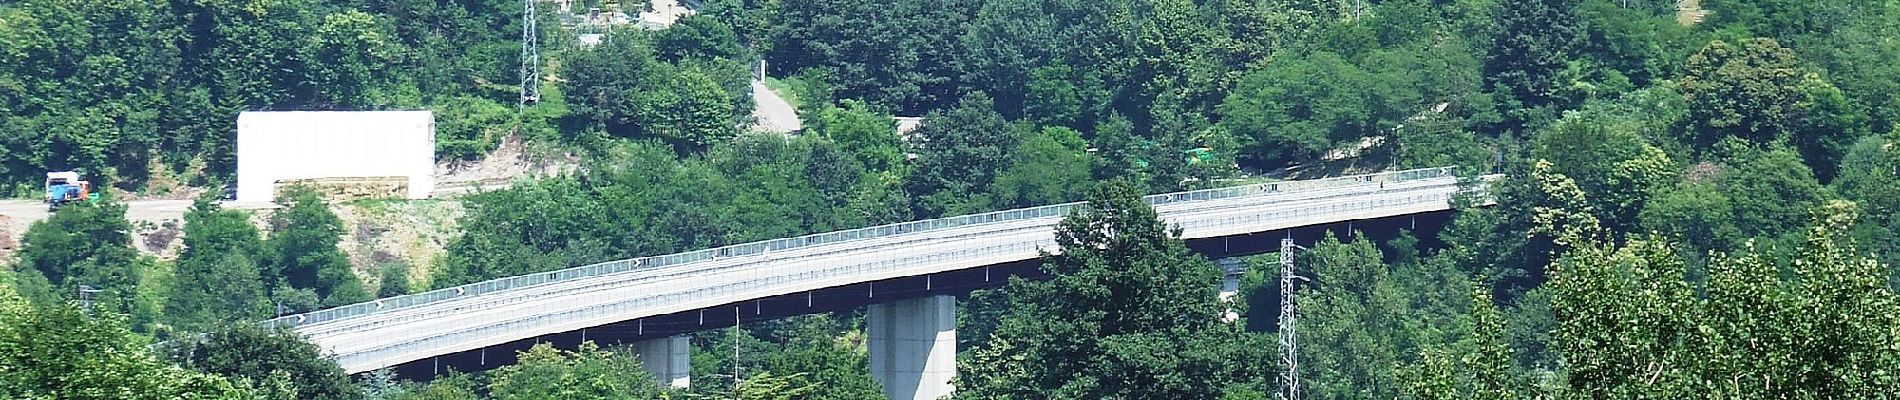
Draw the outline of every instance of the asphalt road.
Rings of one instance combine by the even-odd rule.
[[[756,102],[754,113],[756,127],[761,130],[778,133],[790,133],[803,128],[794,108],[788,102],[766,87],[761,80],[753,80],[751,84],[753,96]]]
[[[1053,224],[1059,217],[975,225],[828,244],[629,273],[612,274],[532,286],[299,327],[298,331],[341,358],[346,370],[356,372],[451,351],[476,348],[534,335],[564,331],[627,319],[629,314],[656,315],[720,304],[736,298],[748,298],[928,272],[972,266],[1033,257],[1037,245],[1053,245]],[[1279,211],[1305,211],[1342,201],[1404,197],[1421,193],[1400,188],[1413,186],[1431,194],[1451,190],[1446,179],[1397,183],[1390,187],[1364,185],[1259,196],[1168,204],[1157,208],[1175,222],[1193,222]],[[868,271],[863,268],[902,258],[951,254],[970,249],[995,249],[999,252],[949,257],[940,261],[902,262]],[[539,316],[605,307],[618,311],[600,315],[573,316],[552,324],[530,323]],[[611,304],[644,298],[656,301],[624,308]],[[1293,215],[1284,222],[1328,217],[1317,213],[1313,215]],[[787,280],[771,288],[751,288],[751,283]],[[440,336],[459,332],[469,335],[460,339]],[[496,335],[495,327],[514,333]],[[1207,235],[1226,234],[1200,228]],[[516,330],[511,322],[529,323]],[[437,343],[402,347],[431,340]],[[757,289],[775,293],[749,293]],[[382,349],[394,351],[371,355]]]

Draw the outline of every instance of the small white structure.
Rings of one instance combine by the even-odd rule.
[[[280,180],[364,177],[407,177],[407,197],[411,199],[428,198],[434,187],[435,122],[431,111],[294,112],[242,112],[238,118],[237,157],[237,203],[272,202],[276,185]]]

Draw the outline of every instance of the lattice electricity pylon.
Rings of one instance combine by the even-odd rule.
[[[538,102],[540,96],[539,85],[538,30],[537,16],[535,4],[537,0],[524,0],[522,43],[520,74],[521,81],[519,106],[523,106]]]
[[[1294,269],[1294,250],[1298,248],[1291,237],[1282,239],[1280,252],[1281,274],[1281,305],[1279,323],[1280,338],[1283,350],[1283,358],[1282,363],[1285,368],[1282,375],[1283,390],[1282,395],[1284,400],[1295,400],[1300,398],[1300,385],[1298,374],[1296,323],[1296,310],[1294,298],[1294,281],[1306,279],[1295,274]]]

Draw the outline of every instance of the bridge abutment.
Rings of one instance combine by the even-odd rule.
[[[690,387],[690,337],[686,335],[675,336],[642,341],[634,344],[635,350],[644,369],[663,385],[674,388],[684,389]]]
[[[869,354],[872,376],[880,383],[887,398],[895,400],[932,400],[947,396],[954,392],[950,382],[956,375],[955,296],[939,295],[870,305],[866,321],[869,339]]]

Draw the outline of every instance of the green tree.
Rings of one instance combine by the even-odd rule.
[[[1259,70],[1248,74],[1220,106],[1221,125],[1243,141],[1239,159],[1246,165],[1265,168],[1284,164],[1316,161],[1328,150],[1339,144],[1378,134],[1380,129],[1376,122],[1380,117],[1366,72],[1331,53],[1320,52],[1308,56],[1277,58]]]
[[[1796,252],[1778,254],[1748,246],[1735,255],[1718,254],[1708,264],[1705,288],[1683,279],[1689,268],[1669,242],[1655,238],[1632,240],[1620,248],[1592,241],[1581,231],[1569,237],[1583,239],[1552,266],[1552,305],[1559,324],[1553,335],[1565,359],[1569,386],[1576,391],[1606,397],[1732,398],[1746,396],[1835,398],[1876,396],[1896,391],[1900,380],[1887,372],[1900,368],[1900,338],[1890,329],[1900,317],[1900,302],[1887,284],[1887,268],[1859,254],[1844,234],[1856,216],[1852,203],[1836,202],[1820,213]]]
[[[1797,231],[1802,225],[1798,217],[1823,204],[1829,195],[1794,151],[1775,149],[1745,156],[1731,169],[1721,174],[1716,184],[1729,196],[1734,212],[1732,220],[1745,237],[1774,237]]]
[[[1496,400],[1539,398],[1526,378],[1515,370],[1511,362],[1511,349],[1506,336],[1506,316],[1493,306],[1489,290],[1474,290],[1471,301],[1473,305],[1468,325],[1469,335],[1456,343],[1446,346],[1433,346],[1419,350],[1418,362],[1399,366],[1396,373],[1403,385],[1403,394],[1412,399],[1423,400],[1479,399]]]
[[[1634,232],[1638,214],[1652,195],[1674,179],[1679,167],[1660,149],[1649,144],[1640,134],[1642,122],[1608,116],[1609,110],[1590,109],[1568,113],[1533,140],[1532,156],[1549,161],[1555,172],[1571,179],[1585,193],[1590,195],[1590,202],[1597,219],[1616,232]]]
[[[1731,198],[1710,181],[1684,181],[1658,195],[1649,202],[1640,213],[1641,227],[1647,231],[1665,233],[1683,242],[1692,253],[1702,254],[1712,250],[1733,249],[1744,237],[1734,218],[1735,214]]]
[[[1311,284],[1298,295],[1300,306],[1299,333],[1302,373],[1307,396],[1315,398],[1395,398],[1405,390],[1405,371],[1398,366],[1422,352],[1467,335],[1456,328],[1468,321],[1466,309],[1472,307],[1470,295],[1459,287],[1468,287],[1469,275],[1435,258],[1428,263],[1403,254],[1413,251],[1404,239],[1390,242],[1391,252],[1382,252],[1372,241],[1357,233],[1351,242],[1343,242],[1329,234],[1309,251],[1301,251],[1296,265],[1310,269]],[[1267,305],[1279,294],[1264,289],[1251,294],[1268,299]],[[1265,308],[1269,314],[1277,309]]]
[[[654,47],[661,59],[671,62],[677,62],[688,59],[710,60],[715,59],[731,59],[736,60],[744,58],[746,50],[742,47],[738,37],[731,27],[711,16],[695,14],[678,20],[666,29],[658,31],[654,40]]]
[[[26,292],[37,302],[46,305],[42,300],[75,299],[80,286],[88,286],[100,292],[90,294],[96,307],[131,315],[134,326],[142,331],[154,316],[149,301],[137,296],[142,277],[152,262],[140,256],[131,246],[131,224],[124,219],[126,204],[107,199],[65,205],[45,220],[35,222],[22,237],[17,267],[24,275],[22,279],[45,283],[46,293]]]
[[[1054,204],[1078,200],[1092,182],[1089,175],[1092,159],[1087,152],[1087,145],[1076,131],[1065,128],[1045,128],[1040,131],[1026,136],[1011,153],[1012,161],[1009,168],[998,176],[991,189],[1001,208],[1016,208]]]
[[[184,337],[168,342],[164,350],[172,362],[196,371],[222,376],[238,381],[268,387],[273,380],[281,380],[291,397],[302,399],[345,400],[363,398],[362,389],[351,383],[348,375],[335,363],[325,358],[318,347],[287,328],[262,327],[246,321],[223,326],[199,336]]]
[[[521,353],[518,364],[505,366],[493,372],[488,388],[491,398],[498,400],[549,400],[621,398],[658,398],[663,391],[653,379],[642,369],[636,357],[628,353],[603,351],[591,342],[585,342],[575,351],[558,350],[547,344],[541,344]]]
[[[873,171],[892,171],[899,168],[905,157],[904,141],[896,131],[895,121],[889,116],[876,112],[863,102],[854,100],[844,100],[839,107],[824,107],[808,116],[805,125],[805,133],[830,140],[858,159],[863,166]]]
[[[1801,67],[1794,52],[1771,39],[1756,38],[1733,44],[1719,40],[1713,41],[1688,59],[1685,66],[1687,74],[1681,80],[1682,91],[1690,106],[1693,141],[1701,150],[1711,148],[1720,139],[1733,136],[1758,144],[1781,142],[1794,146],[1815,166],[1831,167],[1859,132],[1865,132],[1865,117],[1847,105],[1839,90]]]
[[[913,134],[920,139],[911,145],[917,157],[905,180],[905,190],[913,199],[913,212],[917,217],[930,218],[984,211],[993,207],[988,199],[979,196],[1009,164],[1010,151],[1016,147],[1019,141],[1014,131],[994,109],[990,100],[981,94],[974,94],[958,102],[955,108],[930,114]]]
[[[669,83],[664,86],[650,85],[637,92],[617,94],[635,97],[638,135],[664,140],[683,151],[703,150],[712,144],[729,140],[737,134],[737,113],[724,88],[708,71],[691,66],[680,68],[661,67],[659,71]]]
[[[127,329],[123,315],[107,311],[89,314],[66,303],[35,307],[23,300],[10,286],[0,285],[0,397],[32,399],[243,399],[255,398],[244,387],[214,375],[187,371],[160,361],[146,349],[146,344]]]
[[[410,268],[408,264],[400,262],[393,262],[382,265],[379,271],[379,282],[376,297],[383,298],[405,295],[411,292],[409,277]]]
[[[1845,156],[1840,166],[1837,178],[1833,183],[1837,193],[1850,200],[1857,201],[1868,216],[1900,216],[1900,149],[1896,149],[1896,142],[1900,142],[1900,134],[1891,134],[1865,137],[1855,144]]]
[[[1062,254],[1044,254],[1043,267],[1053,278],[1035,283],[1014,277],[1005,289],[1011,306],[987,347],[977,350],[959,367],[958,398],[1154,398],[1163,397],[1214,398],[1232,386],[1250,384],[1267,378],[1271,347],[1264,338],[1220,322],[1216,292],[1218,273],[1209,263],[1188,251],[1176,229],[1169,229],[1126,182],[1099,185],[1091,194],[1088,207],[1062,220],[1055,235]]]
[[[220,323],[247,322],[263,315],[268,308],[257,260],[253,258],[262,253],[264,246],[257,230],[251,223],[248,213],[234,210],[223,210],[210,198],[200,197],[185,216],[184,249],[173,266],[171,289],[165,300],[165,315],[170,323],[184,331],[200,331]]]
[[[1582,22],[1575,1],[1564,0],[1497,1],[1496,24],[1482,69],[1487,84],[1503,103],[1507,119],[1504,128],[1513,130],[1552,116],[1555,110],[1567,106],[1556,102],[1557,76],[1576,55],[1582,32]]]
[[[296,289],[313,289],[325,307],[371,300],[371,296],[353,270],[345,254],[337,246],[343,233],[342,221],[330,210],[327,202],[315,191],[305,188],[291,188],[279,202],[283,208],[272,214],[269,222],[271,233],[266,243],[270,259],[265,263],[270,273],[263,275]]]

